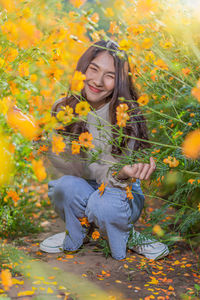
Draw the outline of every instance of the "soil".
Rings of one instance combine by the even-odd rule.
[[[108,299],[127,299],[125,300],[138,299],[144,300],[153,299],[200,299],[198,293],[198,287],[200,287],[200,279],[198,254],[192,251],[186,244],[180,243],[170,250],[170,254],[166,257],[157,261],[150,260],[132,251],[128,250],[126,259],[119,261],[115,260],[111,257],[106,258],[97,246],[95,241],[85,244],[82,249],[75,253],[69,253],[49,254],[39,251],[39,243],[48,237],[55,233],[65,231],[65,226],[63,222],[59,217],[54,215],[52,219],[43,223],[44,231],[36,236],[23,237],[23,246],[18,247],[40,261],[46,262],[50,266],[58,268],[66,272],[70,272],[84,278],[86,285],[88,280],[98,286],[104,291],[108,292]],[[14,285],[7,294],[13,299],[32,299],[32,295],[21,297],[17,296],[20,291],[31,289],[30,283],[25,281],[24,285]],[[50,299],[76,299],[68,293],[61,293],[56,294],[49,294]],[[95,289],[90,299],[96,299]],[[41,296],[33,299],[47,299]],[[53,271],[49,278],[53,278]]]

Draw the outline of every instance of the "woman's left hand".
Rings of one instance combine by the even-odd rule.
[[[118,178],[120,179],[131,178],[129,177],[143,180],[148,180],[153,172],[155,171],[156,167],[155,161],[154,161],[153,157],[150,157],[150,164],[138,163],[132,164],[134,165],[127,165],[122,168],[118,175]]]

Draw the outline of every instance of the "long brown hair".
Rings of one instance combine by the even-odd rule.
[[[133,114],[130,117],[129,123],[123,129],[123,133],[128,137],[123,137],[120,148],[113,144],[111,154],[121,154],[121,148],[126,147],[127,143],[129,139],[128,136],[132,136],[141,139],[148,140],[147,130],[145,118],[143,116],[137,102],[138,94],[134,86],[129,72],[131,72],[129,63],[128,62],[128,58],[125,52],[119,49],[118,45],[112,41],[106,41],[102,40],[91,45],[80,58],[77,65],[76,70],[85,74],[86,71],[92,60],[96,57],[103,51],[107,51],[113,58],[116,72],[115,79],[115,86],[113,92],[105,102],[110,102],[109,109],[111,124],[116,126],[116,109],[119,104],[122,103],[118,98],[122,97],[126,100],[122,101],[126,102],[130,110]],[[61,106],[69,105],[75,111],[76,104],[80,101],[79,97],[73,95],[67,98],[67,96],[59,100],[53,105],[52,110],[53,115],[55,115]],[[78,135],[84,132],[88,131],[86,122],[80,121],[66,126],[63,133]],[[149,147],[149,143],[143,141],[135,140],[134,150],[136,150]],[[112,128],[113,140],[117,139],[118,133]],[[81,93],[82,97],[87,98],[83,89]]]

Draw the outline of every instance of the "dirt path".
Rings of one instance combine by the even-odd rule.
[[[31,256],[47,263],[51,266],[80,276],[96,284],[102,289],[109,292],[110,299],[126,299],[142,299],[146,300],[151,299],[198,299],[196,286],[200,286],[200,276],[197,265],[198,255],[193,253],[186,245],[180,244],[175,247],[167,257],[156,262],[147,259],[129,250],[126,259],[122,261],[117,261],[109,257],[107,260],[102,253],[97,251],[98,249],[95,242],[91,242],[83,247],[79,252],[75,253],[47,254],[39,251],[39,243],[45,238],[55,233],[64,231],[64,224],[60,218],[56,217],[45,224],[45,231],[37,236],[25,237],[23,240],[24,245],[19,248],[28,252]],[[16,285],[12,287],[9,293],[12,299],[30,299],[31,295],[24,297],[16,297],[19,292],[27,289],[26,284],[20,286]],[[50,295],[52,300],[59,297],[63,299],[74,299],[69,296],[65,296],[61,293],[60,295]],[[53,279],[53,274],[48,277]],[[117,298],[111,295],[116,295],[117,290]],[[37,285],[34,286],[37,290]],[[41,297],[39,299],[45,299]],[[95,300],[95,290],[94,295]]]

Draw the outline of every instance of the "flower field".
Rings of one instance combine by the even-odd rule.
[[[66,145],[65,139],[54,132],[61,130],[67,125],[80,121],[85,122],[91,107],[80,94],[84,85],[85,75],[75,70],[78,59],[91,44],[102,39],[111,39],[118,43],[120,50],[124,50],[128,55],[131,69],[129,75],[139,93],[138,103],[147,121],[150,147],[142,151],[134,151],[131,156],[125,156],[120,164],[113,166],[116,173],[122,166],[138,162],[147,163],[152,155],[156,161],[156,170],[149,181],[142,181],[142,187],[147,201],[140,222],[145,236],[153,235],[173,249],[175,244],[184,243],[190,246],[193,251],[199,246],[200,240],[200,82],[200,38],[199,34],[200,20],[200,4],[194,2],[192,6],[188,1],[144,0],[89,1],[79,0],[60,1],[52,0],[0,0],[0,95],[0,238],[1,248],[14,239],[32,234],[37,234],[42,231],[41,222],[49,216],[47,211],[51,208],[47,195],[47,184],[51,177],[50,169],[47,163],[48,150],[52,146],[52,152],[58,155],[63,153]],[[91,153],[91,162],[98,161],[98,155],[95,151],[92,134],[87,131],[72,137],[69,143],[72,156],[76,156],[82,151]],[[115,131],[119,136],[114,142],[120,147],[122,139],[125,135],[124,129],[131,121],[130,115],[135,115],[129,108],[129,100],[119,97],[119,104],[116,109],[116,120]],[[60,110],[56,117],[51,114],[51,108],[55,101],[72,93],[81,98],[74,111],[69,105]],[[7,263],[1,270],[3,289],[0,293],[6,293],[12,285],[11,269]],[[93,231],[93,239],[101,244],[104,253],[109,254],[109,250],[98,231]],[[103,194],[106,184],[102,183],[98,191]],[[127,197],[132,198],[130,187],[126,187]],[[119,299],[108,298],[99,291],[99,299]],[[82,226],[87,226],[87,219],[81,221]],[[4,262],[5,258],[0,251],[0,261]],[[200,285],[196,284],[196,296],[200,289]],[[159,204],[151,207],[152,201]],[[116,55],[123,55],[123,51],[119,51]],[[69,299],[67,293],[63,299]]]

